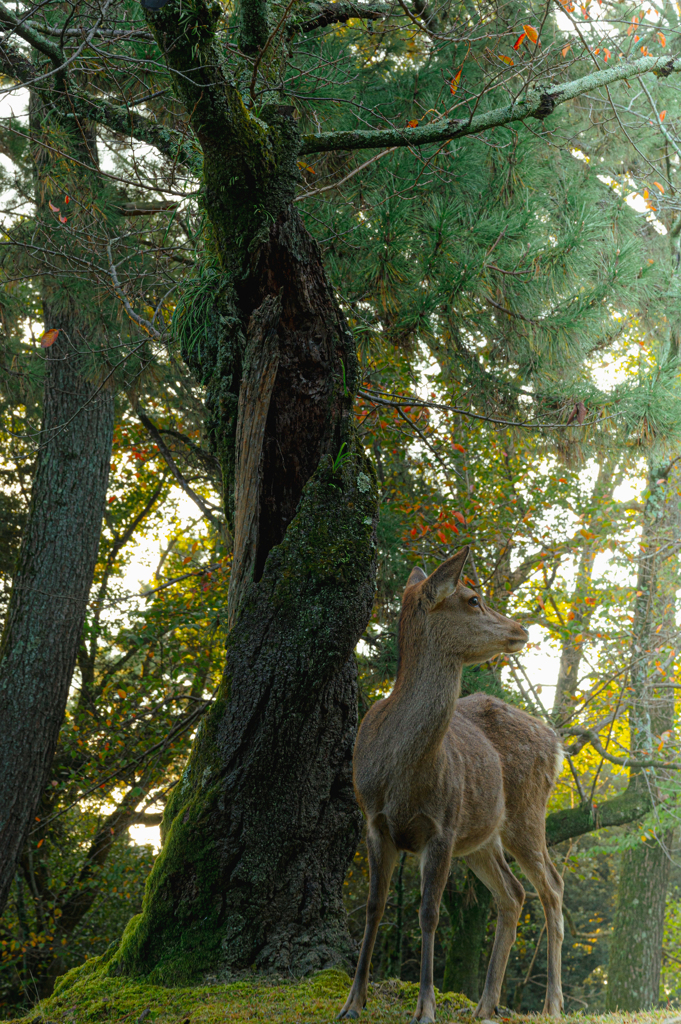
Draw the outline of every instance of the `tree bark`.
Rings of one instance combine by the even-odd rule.
[[[654,840],[639,843],[622,854],[618,886],[617,903],[614,921],[608,968],[607,1008],[611,1010],[625,1011],[655,1008],[659,1004],[664,919],[670,864],[668,844],[671,838],[670,834],[663,838],[662,844]]]
[[[147,18],[173,75],[177,92],[191,116],[204,156],[205,201],[211,248],[218,265],[212,287],[188,292],[173,321],[186,358],[206,388],[209,434],[222,466],[227,509],[238,536],[235,579],[230,589],[230,632],[224,678],[215,703],[199,730],[187,769],[168,802],[163,825],[164,844],[148,882],[142,914],[131,922],[107,971],[143,975],[163,983],[227,976],[252,967],[290,975],[348,961],[349,944],[342,899],[343,878],[356,848],[361,821],[352,790],[351,761],[358,714],[354,649],[371,613],[375,567],[376,478],[354,435],[352,403],[359,376],[353,339],[328,283],[320,252],[294,206],[299,138],[290,108],[272,105],[248,112],[234,83],[225,77],[214,35],[219,6],[197,3],[191,32],[179,16],[179,4],[172,2]],[[206,317],[197,317],[198,301],[205,302]],[[258,35],[248,18],[243,32]]]
[[[0,760],[0,913],[4,906],[21,852],[34,820],[53,757],[71,683],[96,560],[109,475],[114,413],[113,393],[105,387],[98,390],[84,369],[94,350],[92,313],[70,294],[69,280],[43,278],[42,293],[45,328],[59,330],[58,340],[46,350],[47,370],[44,390],[43,417],[31,500],[0,649],[0,721],[3,727]],[[44,186],[52,161],[49,151],[37,145],[34,150],[37,207],[44,216],[47,203]],[[92,166],[95,142],[88,126],[75,121],[70,134],[78,158]],[[35,133],[41,132],[46,111],[32,97],[30,122]]]
[[[446,940],[443,990],[461,992],[474,1002],[478,1001],[480,993],[481,961],[483,957],[486,929],[491,903],[491,891],[467,869],[463,890],[450,890],[451,879],[443,894],[446,906],[450,916],[451,927]]]

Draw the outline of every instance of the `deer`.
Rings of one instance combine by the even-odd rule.
[[[525,627],[489,607],[480,593],[459,579],[471,549],[468,545],[444,561],[429,577],[419,567],[412,570],[404,591],[398,629],[398,667],[393,692],[370,706],[359,728],[352,757],[355,795],[365,818],[370,879],[364,936],[351,990],[337,1019],[357,1019],[366,1004],[371,958],[398,852],[403,851],[419,856],[421,879],[420,921],[422,948],[419,995],[412,1024],[433,1024],[437,1008],[433,980],[434,941],[441,899],[453,856],[460,857],[493,894],[498,913],[494,942],[482,994],[473,1015],[489,1019],[498,1009],[502,983],[526,892],[510,868],[504,851],[508,851],[537,890],[545,914],[548,943],[548,974],[544,1014],[556,1017],[562,1012],[561,966],[563,881],[548,855],[544,823],[548,799],[562,766],[562,746],[551,728],[515,706],[481,692],[460,699],[462,666],[484,662],[500,654],[518,652],[529,639]]]

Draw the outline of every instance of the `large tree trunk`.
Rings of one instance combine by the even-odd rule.
[[[113,392],[85,377],[84,368],[96,347],[96,310],[86,309],[71,292],[70,283],[56,272],[54,278],[44,277],[42,291],[45,329],[59,329],[58,339],[48,350],[41,433],[31,500],[0,649],[0,721],[2,725],[0,765],[0,913],[4,907],[20,854],[29,834],[49,772],[72,678],[96,561],[109,474],[114,414]],[[50,188],[45,186],[54,162],[50,150],[36,145],[34,152],[37,208],[49,225],[58,223],[46,210]],[[91,163],[97,149],[86,125],[76,121],[70,126],[73,149],[82,163]],[[49,131],[44,108],[32,97],[31,120],[33,132]],[[70,191],[77,195],[78,182],[72,177]]]
[[[446,939],[443,990],[461,992],[474,1002],[479,1000],[481,988],[480,981],[484,966],[482,962],[484,951],[486,931],[491,905],[491,892],[473,873],[466,869],[463,888],[459,890],[451,888],[451,877],[443,895],[450,918],[451,927]]]

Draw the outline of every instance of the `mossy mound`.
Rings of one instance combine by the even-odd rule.
[[[23,1020],[32,1024],[89,1024],[93,1022],[140,1024],[240,1024],[244,1022],[270,1022],[274,1024],[325,1024],[335,1019],[349,991],[350,978],[341,970],[326,970],[300,981],[241,980],[233,983],[187,988],[165,988],[136,981],[108,976],[101,958],[95,958],[61,978],[53,996],[36,1007]],[[415,984],[393,980],[371,986],[365,1017],[367,1021],[403,1024],[413,1016],[419,988]],[[448,993],[437,996],[441,1010],[437,1020],[466,1020],[474,1005],[462,995]]]

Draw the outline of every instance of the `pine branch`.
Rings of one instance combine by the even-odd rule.
[[[394,5],[385,3],[361,4],[340,0],[340,2],[310,5],[304,16],[302,23],[292,23],[290,27],[291,35],[296,31],[309,32],[325,27],[331,24],[343,24],[353,18],[369,20],[376,20],[395,13]]]
[[[543,90],[529,90],[524,98],[512,103],[466,119],[443,119],[423,127],[361,130],[323,133],[303,136],[300,152],[306,154],[339,150],[351,150],[368,148],[411,147],[444,142],[475,134],[531,117],[540,120],[550,115],[558,105],[601,87],[651,72],[658,77],[665,77],[681,71],[681,58],[655,57],[641,57],[632,63],[622,62],[565,84],[551,86]]]
[[[549,814],[546,820],[546,837],[548,846],[552,846],[567,839],[576,837],[609,826],[618,826],[638,820],[652,809],[653,803],[650,793],[630,784],[623,793],[599,805],[583,804],[574,808],[568,808]]]
[[[0,1],[0,24],[11,27],[14,33],[51,60],[56,67],[63,65],[66,59],[61,49],[24,20],[19,18]]]

